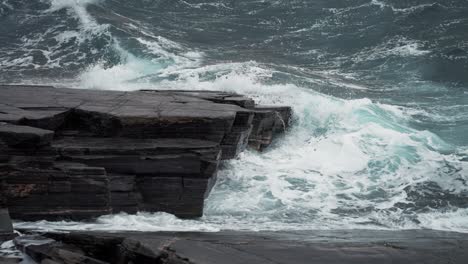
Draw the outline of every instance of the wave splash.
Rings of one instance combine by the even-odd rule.
[[[220,173],[218,182],[206,203],[205,217],[197,220],[181,220],[164,213],[128,215],[122,214],[101,217],[94,223],[56,222],[15,223],[17,227],[77,230],[145,230],[217,231],[224,229],[263,230],[362,228],[377,229],[396,229],[427,228],[468,232],[468,205],[465,200],[468,193],[468,164],[466,147],[453,145],[426,129],[415,127],[415,109],[407,106],[378,102],[365,96],[358,98],[343,98],[315,91],[310,84],[321,83],[321,79],[313,75],[302,75],[299,81],[292,82],[294,68],[287,65],[273,65],[255,61],[210,62],[207,53],[153,33],[143,25],[128,19],[118,27],[100,22],[87,10],[89,6],[99,6],[106,1],[51,0],[44,14],[70,13],[77,24],[66,30],[55,28],[29,41],[35,45],[53,37],[57,43],[49,55],[59,51],[65,43],[70,43],[85,50],[97,40],[104,42],[103,46],[81,54],[86,63],[79,62],[79,72],[66,84],[81,88],[130,90],[143,89],[219,90],[246,94],[262,104],[289,105],[293,107],[295,119],[291,130],[262,155],[252,151],[243,152],[236,160],[229,161]],[[392,57],[423,57],[431,54],[421,43],[404,38],[389,38],[385,43],[356,52],[355,62],[382,60]],[[66,55],[54,60],[54,55],[48,63],[34,67],[61,67],[66,60]],[[330,76],[328,82],[347,92],[352,85]],[[382,1],[371,1],[370,5],[388,8]],[[372,89],[361,82],[358,90],[366,92]],[[133,33],[121,38],[121,32]],[[63,80],[56,80],[55,84],[63,84]],[[418,108],[418,115],[425,112]],[[90,59],[94,54],[98,59]]]
[[[411,128],[408,124],[411,118],[407,116],[404,108],[383,104],[375,103],[368,99],[345,100],[329,96],[290,84],[282,85],[265,84],[260,81],[273,73],[254,62],[236,64],[219,64],[193,69],[173,70],[172,74],[178,73],[178,79],[162,81],[157,86],[172,89],[220,90],[242,93],[252,97],[263,104],[293,105],[295,120],[292,129],[269,150],[261,154],[251,151],[243,152],[238,159],[228,162],[220,173],[218,182],[206,203],[205,215],[202,219],[185,221],[166,214],[141,213],[133,216],[123,214],[102,217],[95,223],[52,222],[18,223],[19,227],[35,227],[63,229],[124,230],[156,230],[215,231],[225,229],[259,230],[363,228],[380,229],[399,229],[430,228],[468,232],[466,218],[467,210],[460,207],[468,191],[466,184],[468,165],[456,155],[454,147],[428,131],[422,131]],[[86,73],[102,77],[109,73],[91,71]],[[141,88],[143,84],[136,82],[130,89]],[[140,64],[130,69],[139,73]],[[205,73],[215,76],[211,78],[204,78]],[[126,70],[133,65],[125,63]],[[130,87],[126,84],[120,87]]]

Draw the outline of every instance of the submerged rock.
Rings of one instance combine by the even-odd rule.
[[[52,87],[0,85],[0,172],[3,204],[0,208],[8,208],[13,218],[25,220],[56,219],[86,219],[112,213],[146,211],[153,212],[162,211],[189,218],[202,216],[204,200],[209,194],[216,181],[217,170],[221,161],[233,158],[249,145],[255,149],[262,150],[270,144],[274,135],[284,131],[291,117],[291,109],[287,107],[258,107],[253,100],[237,94],[207,91],[140,91],[130,92],[66,89],[59,89]]]

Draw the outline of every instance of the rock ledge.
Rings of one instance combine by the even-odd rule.
[[[121,212],[134,213],[138,211],[163,211],[187,218],[200,217],[203,213],[203,203],[216,181],[217,170],[221,161],[233,158],[248,146],[260,151],[271,144],[274,135],[284,132],[291,119],[291,108],[259,106],[251,99],[237,94],[208,91],[156,91],[148,90],[129,92],[70,89],[39,86],[0,85],[0,179],[2,215],[8,215],[7,207],[12,218],[24,220],[88,219],[102,215]]]
[[[468,234],[423,230],[389,231],[349,230],[332,231],[261,232],[241,232],[227,231],[215,233],[179,232],[160,232],[154,233],[130,232],[112,233],[96,232],[48,233],[18,237],[15,241],[16,246],[39,263],[63,263],[72,264],[85,263],[102,264],[109,263],[128,264],[132,263],[187,264],[271,264],[347,263],[351,264],[374,263],[418,263],[435,264],[442,263],[465,264],[468,257]]]

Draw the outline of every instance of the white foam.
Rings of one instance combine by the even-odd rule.
[[[75,17],[79,20],[81,26],[80,31],[60,31],[55,37],[59,44],[63,43],[72,38],[77,38],[81,44],[83,41],[91,39],[99,35],[111,35],[108,31],[109,25],[105,24],[99,24],[92,16],[87,10],[87,7],[92,4],[99,4],[102,0],[48,0],[50,3],[50,8],[45,11],[45,13],[51,13],[59,11],[63,9],[67,10],[69,14]]]
[[[468,209],[457,209],[451,212],[435,212],[423,214],[418,215],[418,219],[421,223],[421,225],[431,229],[442,230],[447,230],[459,232],[467,232],[467,225],[466,220],[468,217]]]
[[[15,228],[22,228],[46,230],[46,231],[55,230],[73,230],[114,231],[118,230],[141,231],[197,231],[214,232],[220,230],[208,224],[206,224],[201,221],[191,220],[181,220],[172,215],[165,213],[145,213],[141,212],[134,215],[125,214],[125,213],[118,214],[99,217],[95,222],[81,222],[65,221],[57,222],[41,221],[32,223],[24,222],[15,222]]]
[[[112,39],[107,24],[98,24],[92,16],[87,11],[87,6],[93,4],[99,4],[100,0],[41,0],[51,6],[43,12],[47,14],[53,13],[65,9],[70,17],[79,21],[79,26],[75,29],[63,30],[63,24],[57,24],[47,28],[44,32],[35,32],[21,37],[22,44],[17,49],[21,51],[22,57],[17,57],[17,53],[13,51],[12,56],[2,56],[1,65],[10,69],[23,69],[27,68],[44,69],[54,69],[66,66],[79,64],[81,60],[85,61],[87,54],[79,50],[78,46],[84,43],[103,36],[108,39]],[[35,57],[39,51],[46,61],[33,62],[33,53]],[[91,48],[88,52],[95,55],[98,51],[95,48]],[[72,61],[68,58],[71,53],[75,60]],[[50,39],[55,39],[56,43],[51,44]],[[67,18],[62,21],[67,24]],[[35,19],[37,15],[31,17]],[[65,57],[66,61],[62,61]]]
[[[81,86],[95,88],[129,89],[148,88],[214,90],[236,92],[252,97],[262,104],[291,105],[295,113],[295,123],[291,130],[269,150],[261,154],[251,151],[244,152],[236,159],[228,162],[225,169],[220,172],[219,181],[206,203],[205,216],[198,220],[181,220],[164,213],[129,215],[122,214],[102,217],[95,223],[60,222],[16,223],[18,227],[35,227],[80,230],[155,230],[214,231],[223,229],[262,230],[360,228],[385,229],[430,228],[468,232],[468,219],[442,211],[424,214],[405,212],[395,205],[409,203],[405,188],[429,181],[435,182],[442,188],[457,195],[467,191],[467,186],[459,183],[455,178],[466,179],[468,165],[452,155],[454,148],[428,131],[418,131],[407,125],[412,118],[400,107],[375,103],[368,99],[350,100],[339,99],[291,84],[263,84],[272,76],[273,71],[255,62],[237,63],[224,63],[194,68],[180,67],[170,67],[162,68],[150,61],[129,56],[126,63],[106,69],[99,66],[90,69],[81,75]],[[178,77],[157,82],[128,82],[133,79],[152,72],[158,72],[162,75],[173,75]],[[438,173],[445,170],[447,163],[459,170],[453,174]],[[155,53],[165,49],[159,44],[155,46]]]
[[[351,58],[355,62],[359,62],[375,60],[387,58],[392,56],[403,57],[414,57],[423,56],[429,54],[431,51],[423,49],[424,43],[419,41],[409,39],[401,36],[397,36],[393,38],[374,47],[367,49],[362,50]]]
[[[93,223],[57,222],[14,223],[17,228],[33,228],[77,230],[137,230],[144,231],[177,230],[181,231],[235,229],[261,230],[355,228],[436,228],[468,232],[468,219],[464,220],[455,213],[439,211],[420,215],[412,215],[397,209],[396,205],[409,203],[405,188],[428,181],[434,181],[441,187],[454,193],[466,192],[468,187],[453,180],[455,176],[464,179],[468,175],[466,163],[446,154],[451,147],[429,131],[418,131],[409,126],[410,117],[401,108],[375,103],[368,99],[345,100],[329,96],[291,84],[264,84],[273,77],[274,71],[253,61],[241,63],[222,63],[202,66],[203,54],[170,40],[142,30],[143,36],[135,39],[151,57],[140,58],[122,48],[116,40],[111,44],[120,56],[121,63],[110,67],[98,62],[79,74],[76,85],[81,88],[134,90],[143,88],[228,91],[244,94],[251,97],[261,104],[292,105],[295,115],[294,125],[284,138],[276,142],[270,150],[261,154],[251,151],[244,152],[237,159],[230,161],[220,173],[219,181],[206,203],[205,216],[198,220],[182,220],[165,213],[140,213],[136,215],[121,214],[101,217]],[[51,0],[50,12],[66,9],[80,20],[82,31],[66,31],[55,36],[59,43],[96,34],[108,34],[106,25],[99,25],[86,10],[87,5],[98,3],[93,1]],[[390,56],[421,56],[427,53],[419,42],[397,37],[380,46],[355,57],[354,61],[383,58]],[[326,82],[354,89],[365,90],[365,86],[349,83],[345,78],[337,79],[330,73],[324,73]],[[448,163],[460,169],[456,175],[438,173]],[[419,217],[419,224],[412,220]]]
[[[200,9],[200,8],[211,7],[226,9],[231,10],[234,8],[230,7],[223,3],[193,3],[193,4],[183,0],[180,0],[178,1],[190,7]]]
[[[155,86],[151,81],[151,77],[157,77],[164,78],[173,73],[188,68],[198,66],[202,58],[203,54],[186,48],[165,38],[155,36],[155,39],[136,38],[137,41],[145,46],[147,50],[155,57],[151,59],[145,59],[139,58],[123,49],[116,41],[114,48],[121,56],[120,63],[112,67],[107,67],[104,63],[100,63],[93,65],[80,74],[78,78],[79,81],[78,86],[83,88],[129,90],[135,90],[145,88],[151,88]],[[175,49],[175,51],[170,51],[170,49]]]
[[[2,0],[0,3],[0,14],[3,14],[5,11],[10,10],[14,10],[13,6],[9,2],[9,0]]]
[[[161,69],[161,66],[157,63],[138,59],[138,58],[122,49],[118,44],[115,44],[114,49],[118,50],[121,56],[121,63],[112,67],[106,67],[102,64],[93,65],[80,74],[79,79],[79,85],[81,88],[104,89],[123,89],[124,86],[128,88],[132,85],[127,85],[126,82],[145,75],[153,73]]]
[[[86,7],[91,4],[97,4],[100,0],[49,0],[51,7],[45,12],[55,12],[59,10],[64,9],[73,10],[72,14],[76,15],[79,19],[81,23],[87,27],[91,28],[91,26],[98,26],[93,17],[87,12]]]
[[[223,172],[224,179],[214,191],[207,205],[207,219],[211,214],[218,215],[245,214],[258,217],[258,221],[270,214],[270,221],[278,217],[278,222],[284,222],[288,220],[280,217],[282,211],[286,214],[292,209],[297,212],[321,212],[316,216],[310,216],[309,220],[319,222],[318,226],[339,227],[345,221],[349,227],[354,226],[366,219],[365,215],[352,222],[353,216],[347,219],[330,213],[337,209],[359,210],[371,206],[376,206],[382,209],[392,208],[396,203],[406,201],[404,187],[430,179],[438,167],[443,166],[445,160],[450,158],[428,148],[438,148],[436,136],[427,132],[421,133],[405,126],[403,116],[398,116],[400,111],[389,106],[381,107],[367,100],[359,100],[343,101],[304,91],[294,86],[287,87],[288,94],[275,94],[275,87],[263,87],[257,84],[257,91],[270,88],[269,97],[273,94],[295,107],[299,124],[275,149],[260,156],[251,152],[244,153],[238,160],[232,162],[232,171]],[[361,197],[352,197],[358,194],[371,194],[380,188],[388,193],[377,200],[367,200]],[[321,136],[313,136],[313,129],[322,128],[330,131]],[[370,163],[381,163],[374,172],[370,171]],[[251,91],[245,83],[236,90]],[[291,184],[291,180],[300,180],[298,184]],[[277,204],[274,210],[270,210],[271,204]],[[387,224],[384,219],[380,219],[382,225]],[[392,118],[396,121],[401,123],[393,123]],[[297,223],[302,226],[307,223]],[[449,178],[444,181],[452,182]]]
[[[397,13],[403,13],[408,14],[413,12],[433,5],[432,3],[430,4],[423,4],[411,6],[404,8],[397,8],[383,0],[371,0],[370,5],[375,5],[381,8],[381,9],[388,8]]]

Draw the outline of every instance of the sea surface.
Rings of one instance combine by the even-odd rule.
[[[104,216],[92,222],[16,222],[16,227],[80,230],[194,230],[211,231],[226,230],[383,229],[434,229],[468,232],[468,0],[462,0],[120,0],[0,0],[0,83],[31,84],[48,84],[63,87],[125,90],[156,89],[218,90],[245,94],[263,104],[288,105],[294,108],[294,119],[291,129],[263,154],[248,150],[222,167],[217,184],[206,202],[205,217],[195,220],[182,220],[165,213],[124,214]]]

